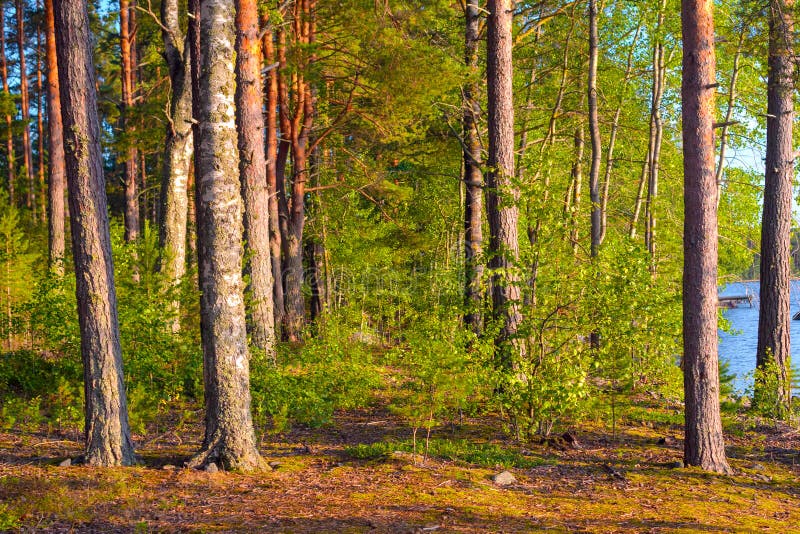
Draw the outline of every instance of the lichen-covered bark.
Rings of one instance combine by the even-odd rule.
[[[490,0],[488,4],[487,53],[488,122],[489,142],[487,184],[487,212],[491,234],[490,241],[490,268],[493,272],[492,296],[495,315],[501,319],[503,324],[498,340],[499,363],[504,367],[510,366],[514,351],[522,350],[512,342],[522,321],[521,304],[521,290],[516,268],[519,256],[518,233],[518,212],[519,188],[513,184],[514,170],[514,124],[512,58],[512,25],[513,7],[512,0]]]
[[[225,469],[248,471],[261,467],[263,462],[256,447],[250,408],[249,367],[242,272],[242,209],[241,188],[238,174],[239,156],[235,118],[235,74],[231,58],[235,58],[234,0],[200,0],[199,5],[199,62],[193,69],[193,76],[197,73],[196,98],[198,126],[196,130],[196,192],[202,343],[203,341],[206,426],[202,449],[189,464],[198,467],[216,461]]]
[[[792,213],[792,182],[794,174],[793,127],[794,68],[792,8],[793,0],[771,0],[769,8],[770,18],[767,128],[766,163],[761,242],[759,322],[757,356],[757,366],[763,370],[771,360],[775,368],[766,372],[777,373],[776,381],[760,379],[756,381],[754,400],[763,403],[768,399],[775,399],[778,405],[769,407],[787,412],[791,402],[791,386],[789,378],[790,346],[790,257]],[[777,391],[765,391],[770,387],[776,387]]]
[[[717,213],[714,150],[715,72],[713,0],[682,0],[683,63],[682,98],[684,172],[684,268],[683,293],[685,425],[684,460],[686,464],[721,473],[731,473],[725,455],[719,401],[717,305]]]
[[[190,54],[183,37],[178,18],[179,12],[177,0],[163,0],[161,8],[162,32],[165,48],[165,57],[169,70],[172,94],[166,138],[164,167],[162,176],[160,241],[163,251],[161,269],[174,284],[178,284],[186,271],[187,216],[188,212],[188,182],[193,153],[192,118],[192,95],[190,69]],[[177,318],[172,325],[173,332],[181,328]],[[174,301],[173,306],[177,313],[179,303]]]
[[[65,233],[64,198],[65,178],[62,117],[60,99],[55,37],[55,25],[53,9],[53,0],[45,0],[47,85],[49,169],[48,182],[48,204],[49,256],[50,268],[59,275],[64,275]]]
[[[261,41],[259,37],[258,8],[256,0],[236,0],[237,14],[236,20],[237,32],[236,52],[237,84],[236,91],[238,139],[240,158],[240,172],[245,213],[244,218],[246,253],[246,270],[249,275],[248,300],[249,324],[253,345],[271,355],[274,350],[275,329],[274,325],[273,276],[270,245],[269,201],[265,150],[263,109],[264,97],[260,72],[261,66]]]
[[[54,0],[54,9],[62,109],[65,136],[64,141],[72,231],[72,244],[76,278],[76,290],[81,338],[81,350],[84,367],[86,462],[91,465],[131,465],[135,460],[129,429],[118,325],[113,267],[100,142],[101,134],[96,105],[95,82],[91,48],[91,36],[86,3],[80,0]]]
[[[462,124],[464,140],[463,151],[465,192],[464,217],[465,243],[465,303],[468,309],[463,321],[474,333],[481,333],[483,326],[481,307],[482,296],[481,285],[484,268],[482,256],[482,240],[483,178],[481,168],[482,160],[478,128],[476,123],[479,107],[477,100],[478,88],[477,70],[478,62],[478,48],[480,36],[480,14],[476,0],[469,0],[466,5],[465,14],[465,64],[470,70],[469,75],[473,78],[465,85],[463,93],[463,111]]]

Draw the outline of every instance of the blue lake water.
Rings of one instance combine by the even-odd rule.
[[[743,295],[747,293],[755,296],[751,306],[746,302],[740,304],[735,308],[724,310],[723,315],[730,323],[733,330],[729,333],[720,331],[719,355],[721,360],[727,361],[729,365],[729,371],[736,375],[734,386],[738,393],[743,393],[747,388],[752,386],[752,373],[755,367],[758,331],[759,282],[731,283],[719,289],[720,296]],[[791,356],[793,364],[800,362],[800,321],[793,321],[791,323]],[[791,285],[790,298],[792,316],[800,310],[800,280],[792,280]]]

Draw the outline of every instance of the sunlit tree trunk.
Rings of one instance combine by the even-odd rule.
[[[193,152],[192,119],[192,94],[190,70],[190,53],[179,23],[179,8],[177,0],[163,0],[161,6],[162,35],[165,48],[165,58],[169,71],[172,93],[166,137],[160,204],[160,240],[163,251],[161,269],[176,286],[186,272],[187,221],[188,209],[188,184]],[[180,323],[177,317],[172,326],[173,331],[179,330]],[[179,302],[173,302],[174,309],[178,312]]]
[[[6,120],[6,149],[8,173],[8,183],[9,199],[12,205],[16,203],[15,191],[16,183],[16,162],[14,145],[13,140],[13,119],[11,114],[7,114],[5,118]],[[0,74],[2,78],[3,89],[6,99],[10,100],[11,96],[8,79],[8,63],[6,53],[5,26],[5,16],[4,9],[0,9]]]
[[[48,200],[49,258],[51,270],[60,275],[64,273],[65,235],[64,191],[65,183],[65,171],[62,117],[60,100],[55,35],[55,26],[53,8],[53,0],[45,0],[46,46],[47,81],[48,127],[48,147],[49,163],[48,186]]]
[[[490,267],[493,275],[492,293],[494,313],[503,323],[498,340],[498,362],[501,367],[509,368],[522,348],[514,339],[522,320],[521,303],[521,290],[516,269],[519,256],[518,231],[518,213],[519,189],[513,182],[515,141],[514,133],[513,80],[512,57],[512,28],[513,0],[490,0],[488,4],[487,45],[488,131],[489,142],[487,184],[487,213],[490,230]]]
[[[36,85],[37,119],[37,198],[39,201],[39,206],[38,211],[41,215],[41,220],[45,222],[47,215],[47,199],[45,191],[45,165],[44,142],[44,119],[43,96],[43,81],[42,62],[43,56],[41,23],[37,21],[36,30]],[[37,9],[41,10],[41,0],[37,4]]]
[[[237,141],[235,100],[236,80],[234,63],[220,58],[235,58],[235,0],[199,0],[199,50],[194,49],[192,73],[198,123],[196,130],[196,182],[201,328],[204,358],[205,436],[201,450],[189,463],[195,468],[218,462],[225,469],[245,471],[261,468],[264,462],[257,449],[250,408],[249,366],[242,272],[243,246],[241,183],[238,176],[239,156]]]
[[[81,338],[81,350],[84,368],[86,464],[106,466],[134,464],[135,460],[129,428],[118,325],[113,266],[100,141],[101,133],[96,104],[95,81],[87,3],[80,0],[55,0],[54,10],[61,96],[65,137],[65,153],[72,221],[72,245],[76,276],[76,290]]]
[[[121,126],[124,133],[128,133],[131,127],[129,116],[133,103],[133,88],[134,66],[132,60],[131,40],[130,6],[128,0],[119,0],[121,64]],[[128,143],[124,157],[125,215],[125,240],[129,242],[134,241],[138,238],[140,227],[139,199],[137,183],[137,168],[138,158],[137,151],[132,143]]]
[[[17,42],[19,57],[21,112],[23,122],[22,137],[24,163],[27,181],[26,205],[32,212],[33,218],[37,219],[37,202],[32,159],[32,146],[30,134],[30,100],[28,84],[28,78],[25,48],[24,0],[16,0]]]
[[[684,261],[683,300],[685,421],[684,463],[715,472],[731,473],[725,454],[720,411],[718,361],[717,291],[717,229],[714,128],[715,70],[713,0],[682,0],[683,65],[682,88],[683,148],[684,158]]]
[[[285,308],[282,278],[281,239],[281,233],[279,225],[279,212],[277,180],[278,138],[278,81],[274,43],[275,32],[269,20],[264,18],[265,32],[263,38],[263,52],[267,69],[266,88],[266,176],[268,191],[268,208],[270,240],[270,253],[272,265],[273,283],[273,312],[276,331],[281,326]]]
[[[483,329],[481,280],[484,272],[482,248],[483,175],[481,170],[482,158],[477,122],[479,107],[477,100],[479,91],[478,58],[478,49],[480,37],[480,14],[478,0],[467,0],[465,12],[465,63],[468,69],[470,78],[463,90],[463,115],[462,119],[465,196],[464,210],[465,242],[465,291],[467,312],[464,318],[465,325],[477,334]]]
[[[275,333],[274,322],[273,280],[270,244],[269,198],[264,136],[264,95],[260,71],[262,55],[259,28],[258,6],[256,0],[236,0],[237,14],[236,68],[237,78],[236,90],[238,142],[240,157],[240,172],[244,205],[244,219],[246,254],[246,271],[249,276],[248,297],[248,316],[252,342],[256,347],[270,355],[274,352]]]
[[[754,400],[756,404],[787,414],[791,403],[791,384],[789,379],[790,359],[790,258],[792,215],[792,183],[794,174],[793,127],[794,70],[792,0],[771,0],[769,8],[769,60],[766,164],[761,240],[759,322],[757,356],[757,367],[772,376],[756,376]],[[773,398],[776,405],[763,406]],[[772,369],[767,366],[771,361],[774,365]]]

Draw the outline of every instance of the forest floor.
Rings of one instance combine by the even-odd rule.
[[[758,426],[751,421],[729,417],[725,435],[734,476],[720,476],[678,467],[682,454],[682,430],[672,409],[669,422],[633,421],[620,426],[614,440],[608,428],[590,424],[572,427],[570,436],[533,444],[518,445],[498,430],[500,425],[492,420],[465,420],[463,424],[434,429],[429,457],[411,454],[410,429],[388,411],[377,409],[338,413],[333,424],[320,429],[299,429],[262,439],[262,452],[275,469],[258,475],[197,471],[179,467],[198,448],[203,432],[198,411],[196,423],[179,426],[180,430],[137,437],[140,467],[108,469],[58,465],[81,454],[76,435],[7,431],[0,433],[0,531],[73,532],[482,532],[800,532],[800,433],[790,427]],[[507,468],[517,480],[503,487],[495,483],[492,477]],[[424,434],[417,446],[424,449]]]

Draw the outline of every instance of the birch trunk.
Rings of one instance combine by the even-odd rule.
[[[263,467],[263,461],[257,449],[250,408],[249,367],[242,273],[242,214],[241,185],[236,170],[240,166],[235,117],[235,78],[234,65],[229,59],[235,56],[235,0],[199,0],[199,61],[193,68],[198,123],[196,132],[196,186],[201,324],[204,361],[205,409],[205,437],[201,450],[190,462],[190,466],[201,467],[214,462],[229,470],[249,471]]]
[[[161,262],[161,269],[176,286],[186,272],[187,221],[188,207],[188,184],[193,152],[192,122],[192,99],[190,53],[179,23],[179,9],[177,0],[163,0],[161,7],[162,34],[172,90],[167,131],[160,203],[161,211],[160,239],[164,256]],[[180,323],[176,316],[172,326],[173,332],[180,330]],[[179,302],[173,302],[174,311],[178,312]]]

